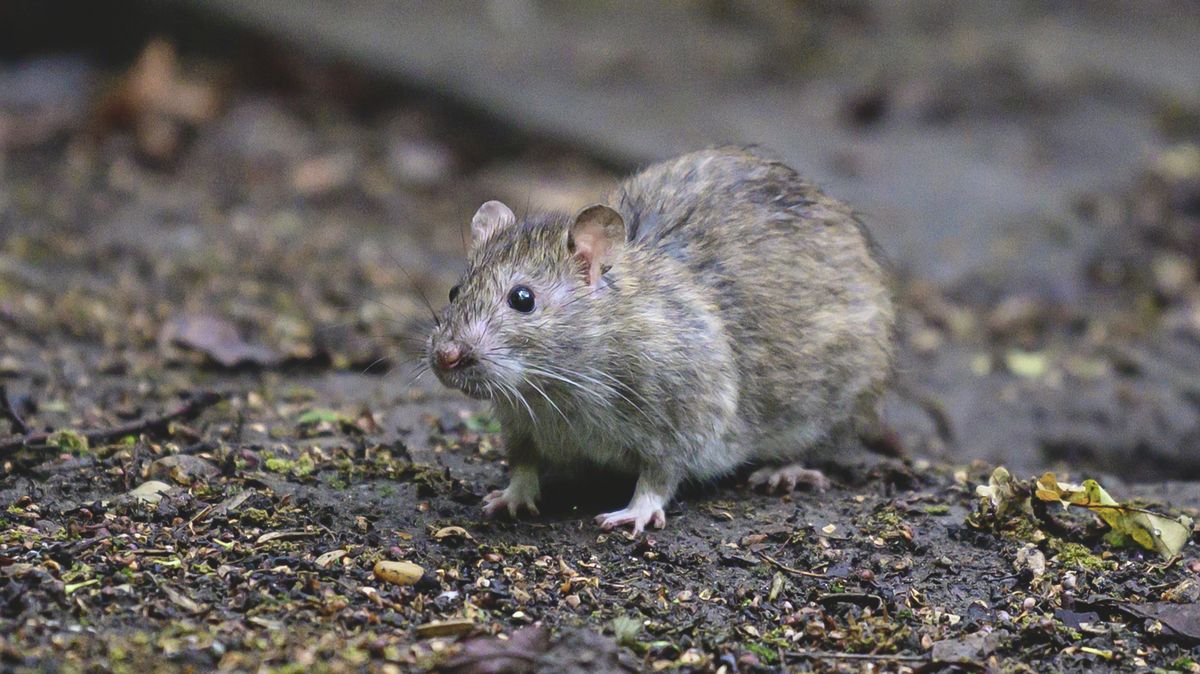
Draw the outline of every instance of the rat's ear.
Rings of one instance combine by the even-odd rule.
[[[473,217],[471,222],[472,232],[472,241],[477,244],[485,240],[497,231],[505,227],[511,226],[516,220],[514,213],[510,208],[500,201],[493,200],[483,203]]]
[[[611,261],[615,254],[625,242],[626,230],[622,216],[615,210],[605,205],[598,204],[584,208],[575,218],[570,228],[568,238],[568,250],[581,263],[588,285],[595,285],[601,276],[611,265]]]

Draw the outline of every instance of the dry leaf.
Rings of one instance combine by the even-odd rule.
[[[427,638],[459,635],[471,631],[475,625],[474,621],[467,619],[452,619],[446,620],[433,621],[420,625],[416,629],[416,635],[420,638]]]
[[[1123,543],[1131,540],[1146,549],[1155,551],[1168,560],[1179,553],[1190,539],[1193,521],[1185,516],[1173,520],[1157,513],[1117,502],[1094,480],[1086,480],[1080,485],[1058,482],[1053,473],[1047,473],[1037,480],[1036,497],[1046,501],[1058,501],[1065,506],[1074,505],[1089,509],[1099,517],[1112,529],[1110,542]]]

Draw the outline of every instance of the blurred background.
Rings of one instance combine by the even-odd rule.
[[[320,399],[368,402],[398,418],[464,403],[406,375],[426,295],[437,306],[462,266],[462,231],[479,202],[498,197],[518,208],[573,208],[597,200],[620,175],[658,158],[715,143],[760,143],[859,210],[895,264],[906,320],[899,390],[886,400],[886,417],[910,454],[958,463],[981,459],[1023,469],[1057,466],[1138,480],[1200,477],[1200,58],[1200,5],[1184,0],[936,1],[838,0],[554,3],[525,0],[463,2],[178,0],[142,3],[5,1],[0,10],[0,375],[45,424],[87,422],[195,387],[198,377],[230,385],[250,380],[311,387]]]

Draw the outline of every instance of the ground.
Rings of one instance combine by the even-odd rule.
[[[288,56],[264,59],[176,57],[166,42],[149,45],[136,64],[105,65],[88,57],[21,60],[0,70],[0,378],[6,403],[0,446],[0,662],[5,670],[330,669],[485,671],[776,671],[1122,671],[1149,668],[1195,671],[1198,554],[1191,544],[1169,563],[1153,552],[1109,545],[1092,519],[1045,511],[1007,521],[976,511],[993,465],[963,460],[977,432],[1031,442],[1037,451],[990,456],[1023,478],[1046,466],[1075,479],[1098,477],[1118,499],[1136,498],[1157,512],[1197,515],[1200,497],[1197,475],[1200,317],[1196,281],[1200,151],[1186,142],[1148,162],[1138,180],[1100,195],[1080,194],[1080,218],[1089,230],[1076,303],[1056,304],[995,283],[934,284],[906,273],[897,281],[907,320],[897,386],[884,405],[901,457],[872,454],[826,466],[834,486],[824,494],[765,495],[746,488],[744,475],[689,490],[669,508],[667,528],[638,537],[598,530],[591,517],[624,503],[633,485],[618,477],[552,483],[539,517],[515,522],[483,518],[479,500],[506,481],[503,451],[486,408],[412,375],[430,303],[439,305],[460,267],[469,213],[486,198],[567,209],[596,198],[622,170],[579,150],[519,132],[443,100]],[[416,563],[420,579],[405,584],[375,572],[379,561]],[[968,431],[945,422],[956,407],[971,407]]]

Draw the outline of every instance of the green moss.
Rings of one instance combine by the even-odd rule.
[[[1091,552],[1088,548],[1078,543],[1066,541],[1055,538],[1048,539],[1048,545],[1055,554],[1055,558],[1062,566],[1083,571],[1105,571],[1114,568],[1115,563],[1105,561]]]
[[[764,643],[751,642],[745,644],[746,649],[753,653],[765,664],[772,664],[778,661],[779,658],[777,650]]]
[[[265,460],[264,467],[269,471],[282,474],[288,474],[294,464],[292,460],[276,457],[270,457]]]
[[[58,447],[61,451],[70,452],[83,452],[89,450],[89,441],[84,435],[76,431],[68,429],[64,429],[56,432],[50,435],[47,440],[48,444]]]
[[[297,460],[292,468],[292,474],[298,477],[303,477],[309,475],[314,472],[316,468],[316,464],[313,458],[309,454],[304,454]]]
[[[316,408],[303,413],[297,420],[297,424],[302,426],[313,425],[323,422],[335,424],[344,423],[350,423],[352,420],[336,411],[324,408]]]
[[[243,508],[239,514],[239,520],[259,524],[265,523],[270,520],[270,515],[265,510],[258,508]]]
[[[270,457],[265,460],[264,466],[268,471],[298,477],[304,477],[313,473],[316,468],[316,464],[310,455],[305,454],[294,460],[277,457]]]
[[[896,527],[903,523],[903,518],[896,509],[889,507],[885,507],[875,512],[871,519],[877,524],[882,527]]]

